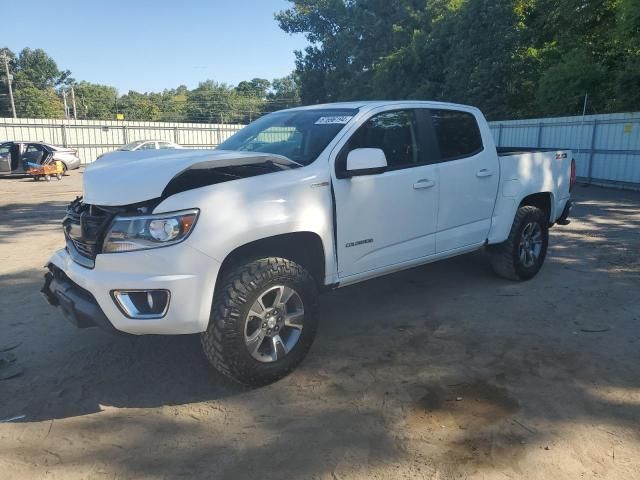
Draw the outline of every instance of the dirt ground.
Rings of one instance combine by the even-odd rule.
[[[39,295],[46,258],[63,243],[59,223],[66,204],[80,191],[82,173],[74,172],[60,182],[40,183],[19,179],[0,179],[0,349],[11,347],[20,376],[0,382],[0,421],[23,415],[22,419],[0,423],[0,479],[230,478],[293,479],[571,479],[582,478],[631,479],[640,477],[640,193],[583,187],[576,190],[575,220],[567,227],[553,227],[547,261],[539,276],[526,283],[512,283],[493,276],[483,251],[349,287],[323,296],[320,331],[308,357],[296,372],[272,386],[251,390],[225,381],[209,368],[201,354],[197,337],[115,337],[95,329],[77,330]]]

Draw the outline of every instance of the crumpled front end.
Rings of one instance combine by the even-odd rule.
[[[85,204],[77,198],[69,207],[63,225],[67,245],[52,256],[48,263],[43,292],[51,304],[60,306],[66,317],[79,327],[99,326],[108,329],[134,334],[190,334],[204,331],[208,324],[213,292],[220,264],[215,260],[185,243],[152,249],[113,253],[103,253],[103,244],[106,233],[118,212],[147,211],[149,206],[105,208]]]

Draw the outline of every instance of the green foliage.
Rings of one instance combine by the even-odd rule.
[[[115,100],[117,97],[117,90],[113,87],[95,84],[83,81],[73,86],[76,99],[77,119],[92,119],[105,120],[114,119],[115,107]]]
[[[589,92],[590,105],[596,105],[603,109],[613,94],[609,88],[607,71],[587,49],[576,49],[566,53],[558,61],[551,64],[541,75],[535,100],[536,110],[551,115],[562,115],[568,112],[576,113],[583,109],[585,94]]]
[[[640,41],[640,2],[636,0],[601,0],[590,2],[582,0],[397,0],[289,0],[292,7],[277,14],[276,19],[287,33],[305,33],[310,45],[302,52],[297,52],[296,70],[303,103],[372,98],[416,98],[451,101],[478,105],[491,118],[513,118],[537,115],[581,114],[585,92],[589,94],[590,113],[639,109],[638,96]]]
[[[39,49],[32,50],[29,48],[24,48],[17,57],[15,81],[18,89],[23,82],[33,84],[36,88],[43,89],[50,87],[55,87],[73,82],[69,70],[61,71],[54,60],[46,54],[45,50]]]
[[[274,79],[271,85],[271,90],[267,95],[267,101],[269,102],[266,106],[266,111],[273,111],[285,108],[289,108],[299,105],[301,101],[299,85],[295,74],[288,75],[290,76],[277,79]]]
[[[60,118],[64,116],[64,109],[62,101],[55,88],[74,81],[70,77],[70,71],[60,71],[53,59],[40,49],[32,50],[26,47],[17,55],[7,48],[3,48],[2,52],[9,58],[9,66],[10,72],[13,76],[13,89],[17,115],[21,117],[42,118]],[[0,116],[11,116],[11,110],[8,96],[3,96],[4,101],[0,105]],[[4,66],[3,64],[1,69],[4,88],[6,84]]]
[[[159,121],[161,116],[161,111],[158,100],[159,100],[155,94],[142,94],[134,91],[130,91],[118,100],[118,111],[123,114],[127,120],[138,121]]]
[[[36,118],[62,118],[64,115],[63,103],[52,87],[47,87],[44,89],[37,88],[35,85],[24,82],[21,86],[15,93],[15,101],[17,114],[19,117]]]
[[[250,81],[241,81],[235,89],[239,94],[247,96],[253,96],[262,99],[266,98],[268,90],[271,86],[271,82],[265,79],[255,78]]]

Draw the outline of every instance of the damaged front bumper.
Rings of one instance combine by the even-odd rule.
[[[53,264],[49,264],[49,270],[45,275],[45,280],[44,285],[41,291],[50,305],[55,306],[59,306],[67,319],[78,328],[85,328],[98,326],[112,333],[118,333],[118,331],[108,319],[91,293],[84,289],[68,278],[64,272]]]
[[[164,248],[120,253],[100,254],[96,256],[95,267],[90,269],[76,263],[66,249],[59,250],[50,258],[44,286],[42,291],[50,304],[58,306],[72,323],[81,328],[96,326],[112,331],[118,331],[137,335],[150,334],[189,334],[203,332],[208,326],[214,288],[220,265],[217,261],[184,243]],[[137,291],[166,291],[171,298],[167,310],[156,314],[133,316],[123,303],[120,293]]]

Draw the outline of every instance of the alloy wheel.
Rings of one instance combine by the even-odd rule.
[[[302,331],[304,319],[304,306],[300,296],[293,288],[283,285],[276,285],[264,291],[252,305],[247,315],[244,330],[245,343],[249,352],[255,360],[265,363],[275,362],[285,357],[295,346],[299,341]]]

